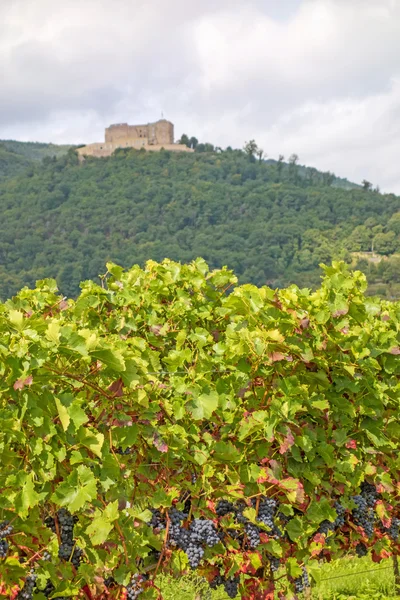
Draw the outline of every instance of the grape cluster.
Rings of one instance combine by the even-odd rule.
[[[337,513],[337,516],[334,522],[327,520],[322,521],[318,529],[318,533],[328,535],[330,532],[340,528],[345,524],[345,517],[346,509],[337,501],[334,506]]]
[[[115,451],[116,454],[121,455],[128,455],[132,453],[132,449],[131,447],[127,447],[124,451],[122,448],[123,447],[118,447]]]
[[[1,523],[0,524],[0,538],[4,538],[11,534],[13,531],[13,526],[9,524],[9,522],[10,521],[6,520]]]
[[[113,577],[111,576],[110,576],[105,579],[104,578],[104,583],[105,587],[110,588],[111,588],[117,585],[117,583]]]
[[[268,555],[268,559],[270,563],[271,570],[273,573],[278,571],[280,566],[280,559],[277,557],[270,555]]]
[[[194,519],[187,530],[181,527],[180,522],[185,519],[189,515],[178,511],[171,511],[170,518],[170,541],[174,545],[182,549],[186,554],[191,568],[194,569],[198,567],[204,555],[204,545],[211,547],[219,543],[220,538],[212,521],[204,519]]]
[[[58,556],[62,559],[71,562],[75,568],[79,568],[83,554],[82,549],[75,545],[73,532],[74,530],[74,525],[77,521],[77,517],[71,515],[65,508],[62,508],[57,511],[57,520],[59,527],[60,539],[61,543],[59,547]],[[47,527],[49,527],[55,534],[57,530],[55,519],[49,515],[44,521]]]
[[[219,543],[220,539],[217,532],[213,522],[209,520],[203,519],[194,519],[189,528],[191,535],[192,541],[204,542],[208,547],[212,547]]]
[[[303,574],[299,577],[294,580],[294,585],[296,594],[297,593],[302,593],[306,588],[310,587],[310,583],[307,571],[305,567],[303,567]]]
[[[37,577],[32,570],[29,575],[25,578],[24,586],[19,592],[17,596],[17,600],[32,600],[33,596],[34,589],[36,585],[36,579]]]
[[[337,513],[337,516],[333,524],[334,528],[335,529],[342,528],[345,523],[345,519],[346,509],[338,502],[336,502],[334,506],[335,509]]]
[[[366,502],[368,507],[373,508],[374,508],[376,503],[380,496],[379,495],[376,490],[376,488],[374,485],[367,482],[362,482],[361,487],[361,496],[364,498]]]
[[[143,578],[137,573],[132,576],[130,583],[126,586],[127,597],[126,595],[127,600],[136,600],[143,590]]]
[[[204,555],[204,544],[209,547],[212,547],[218,543],[219,543],[220,539],[212,521],[204,519],[195,519],[190,525],[189,530],[181,530],[181,533],[178,544],[185,552],[188,558],[189,563],[192,569],[194,569],[198,567]]]
[[[183,531],[184,531],[181,525],[182,521],[188,518],[188,514],[184,512],[176,510],[177,509],[172,509],[169,513],[170,524],[169,527],[169,540],[172,545],[179,546],[179,541]]]
[[[13,526],[9,524],[9,520],[6,520],[1,523],[0,524],[0,558],[5,558],[7,555],[9,546],[8,542],[5,538],[12,533],[13,529]]]
[[[358,543],[355,549],[358,557],[361,558],[367,555],[368,554],[368,550],[366,546],[361,542],[359,543]]]
[[[42,560],[47,562],[51,561],[52,557],[50,553],[48,551],[44,551],[41,558]]]
[[[215,590],[220,586],[224,586],[225,591],[230,598],[235,598],[238,593],[238,589],[240,581],[239,577],[232,577],[227,579],[221,575],[217,575],[210,583],[210,587]]]
[[[152,513],[152,517],[150,521],[146,523],[154,529],[162,530],[165,529],[166,525],[166,521],[164,516],[163,516],[159,510],[155,509],[149,509]]]
[[[230,513],[234,513],[235,512],[235,508],[234,504],[226,500],[222,499],[218,503],[216,507],[216,513],[218,517],[222,517]]]
[[[265,525],[271,529],[274,529],[274,517],[277,511],[278,505],[277,501],[271,498],[261,497],[259,505],[258,512],[257,520],[261,522]]]
[[[239,577],[231,577],[225,581],[224,586],[225,591],[229,598],[236,598],[240,581]]]
[[[352,498],[357,507],[352,512],[355,524],[361,526],[368,538],[372,537],[374,530],[374,525],[375,517],[374,512],[372,507],[368,506],[367,501],[363,495],[357,495]]]
[[[260,532],[259,528],[255,525],[250,522],[245,524],[245,530],[247,537],[249,546],[251,549],[255,549],[260,543],[261,542],[260,537]]]
[[[391,539],[395,541],[397,541],[399,537],[400,521],[400,519],[396,518],[393,518],[390,526],[388,529],[388,533]]]

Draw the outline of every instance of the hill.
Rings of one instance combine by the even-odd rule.
[[[358,189],[346,189],[336,186],[334,175],[315,172],[304,177],[304,168],[293,164],[259,161],[241,151],[232,150],[187,154],[122,150],[105,159],[88,159],[81,164],[73,150],[58,158],[46,158],[41,164],[32,159],[28,169],[14,177],[0,179],[0,298],[9,297],[25,284],[33,285],[36,279],[56,277],[63,293],[74,296],[82,279],[93,278],[105,270],[105,261],[111,260],[125,266],[166,257],[185,262],[202,255],[212,267],[227,265],[238,273],[241,281],[280,287],[293,282],[305,286],[316,286],[320,279],[319,263],[342,257],[355,265],[362,264],[377,292],[392,297],[400,295],[400,258],[396,255],[400,250],[400,197]],[[382,260],[370,261],[368,253],[372,245]]]
[[[32,161],[40,161],[46,157],[59,157],[65,155],[69,150],[76,146],[68,145],[58,145],[50,143],[34,142],[23,142],[12,140],[0,140],[0,145],[10,152],[23,156]]]
[[[65,155],[72,147],[68,145],[58,145],[45,143],[31,142],[21,142],[10,140],[0,140],[0,178],[14,176],[26,170],[27,168],[32,167],[35,162],[39,162],[46,158],[48,159]]]

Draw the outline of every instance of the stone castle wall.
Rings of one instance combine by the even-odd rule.
[[[80,156],[93,156],[102,157],[109,156],[118,148],[132,148],[139,149],[144,148],[151,151],[158,151],[162,148],[175,151],[193,152],[187,146],[174,143],[174,125],[166,120],[162,119],[154,123],[150,123],[146,125],[129,125],[126,123],[114,124],[105,129],[105,142],[93,143],[76,150]]]

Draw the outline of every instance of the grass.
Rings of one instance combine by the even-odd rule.
[[[313,585],[311,597],[314,600],[394,600],[400,597],[395,595],[394,577],[391,559],[384,560],[379,564],[373,563],[369,556],[361,559],[348,558],[321,565],[319,572],[320,576],[320,583]],[[163,600],[229,600],[227,596],[220,587],[217,591],[212,591],[205,580],[200,577],[189,574],[177,580],[164,576],[160,576],[157,583],[161,590]]]

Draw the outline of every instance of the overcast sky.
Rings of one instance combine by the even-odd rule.
[[[400,192],[400,0],[0,0],[0,138],[61,143],[85,143],[102,140],[106,126],[114,122],[142,123],[157,120],[162,114],[175,123],[176,138],[183,132],[219,146],[240,147],[253,137],[271,158],[298,153],[301,163],[331,171],[357,182],[365,178],[387,191]]]

